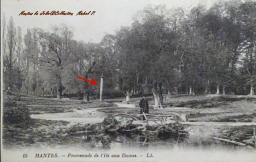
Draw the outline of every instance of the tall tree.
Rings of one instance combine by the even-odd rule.
[[[6,53],[4,53],[4,64],[5,70],[4,68],[5,76],[5,83],[6,89],[8,89],[12,91],[15,89],[15,81],[13,77],[14,71],[14,65],[16,60],[15,59],[15,52],[17,45],[16,46],[17,41],[16,34],[16,29],[14,25],[14,22],[12,17],[10,17],[9,22],[7,26],[6,43]]]
[[[242,44],[241,43],[242,48],[246,49],[245,56],[243,59],[244,64],[243,65],[247,72],[248,80],[250,87],[250,95],[254,95],[254,87],[256,83],[256,18],[255,20],[256,14],[256,2],[254,1],[248,1],[240,5],[239,10],[239,20],[241,21],[241,25],[243,38],[244,40]]]
[[[64,87],[62,82],[63,80],[63,71],[64,67],[70,63],[69,60],[71,58],[72,54],[72,46],[74,42],[73,42],[72,38],[73,34],[71,30],[66,26],[57,26],[53,28],[53,32],[51,33],[40,31],[39,30],[39,35],[41,40],[41,44],[45,51],[41,53],[40,60],[42,67],[46,68],[54,77],[55,86],[57,94],[57,98],[59,99],[61,98]]]
[[[141,80],[145,82],[151,86],[155,102],[155,107],[162,107],[163,97],[163,87],[164,83],[170,80],[168,73],[172,73],[174,71],[172,68],[175,61],[176,54],[177,34],[174,30],[177,26],[175,25],[178,23],[172,23],[175,24],[173,28],[169,27],[172,25],[169,21],[168,17],[165,16],[166,10],[163,6],[158,6],[154,8],[146,8],[141,14],[142,16],[137,18],[132,25],[131,29],[125,30],[119,33],[118,40],[119,49],[121,54],[121,65],[120,69],[124,79],[129,88],[137,85]],[[162,66],[163,60],[167,60],[172,61],[163,66]],[[166,70],[167,69],[172,69],[172,71]],[[167,65],[171,68],[166,68]]]

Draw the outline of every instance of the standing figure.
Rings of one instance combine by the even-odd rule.
[[[146,99],[144,95],[143,97],[140,101],[139,104],[140,110],[140,114],[143,114],[143,112],[146,114],[150,113],[149,112],[149,107],[147,99]],[[144,114],[142,117],[142,120],[145,120]]]

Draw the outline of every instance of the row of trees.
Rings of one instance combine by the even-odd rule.
[[[130,26],[121,28],[116,34],[105,36],[100,43],[85,43],[74,40],[71,28],[64,25],[54,27],[50,33],[41,29],[28,29],[23,38],[20,28],[15,26],[11,17],[8,24],[3,19],[3,28],[4,76],[5,89],[31,95],[55,95],[59,98],[64,94],[79,94],[89,101],[89,94],[99,93],[99,87],[92,87],[75,79],[77,75],[82,75],[99,80],[100,76],[104,74],[104,92],[110,95],[120,91],[127,95],[128,100],[130,95],[137,95],[153,93],[156,107],[160,106],[163,101],[163,93],[179,93],[198,94],[219,93],[246,94],[254,95],[254,89],[256,82],[256,2],[252,1],[241,2],[237,1],[231,1],[216,4],[207,10],[204,6],[198,6],[185,13],[181,8],[169,10],[164,6],[148,7],[141,11]]]
[[[155,101],[155,106],[159,107],[163,101],[163,91],[170,93],[205,94],[213,93],[220,94],[247,94],[254,95],[254,88],[256,84],[256,48],[255,44],[256,24],[256,1],[250,1],[243,2],[237,1],[230,1],[215,4],[212,8],[207,9],[202,6],[198,6],[192,9],[189,13],[185,13],[182,9],[167,10],[164,6],[148,7],[141,12],[140,16],[135,19],[131,27],[121,29],[116,35],[116,47],[119,52],[119,63],[121,71],[121,77],[128,91],[135,93],[148,89],[152,90]]]

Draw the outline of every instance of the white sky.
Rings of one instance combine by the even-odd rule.
[[[172,8],[181,7],[185,9],[189,9],[199,4],[200,3],[204,5],[209,6],[218,0],[2,0],[2,15],[5,14],[6,19],[9,19],[10,16],[13,16],[16,26],[21,26],[24,33],[27,28],[38,27],[45,29],[50,29],[52,25],[57,25],[62,23],[66,24],[72,28],[74,32],[74,38],[77,40],[82,40],[86,42],[99,42],[105,34],[109,33],[111,34],[120,29],[121,26],[129,26],[131,23],[133,18],[139,10],[143,10],[144,6],[151,5],[166,4],[167,8]],[[32,12],[46,10],[63,10],[70,11],[76,13],[81,10],[95,10],[97,13],[93,16],[19,16],[19,13],[23,10],[30,11]]]

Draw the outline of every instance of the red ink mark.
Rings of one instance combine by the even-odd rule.
[[[80,75],[79,75],[75,78],[77,79],[88,83],[92,86],[96,86],[97,85],[97,81],[93,79],[88,79]]]

